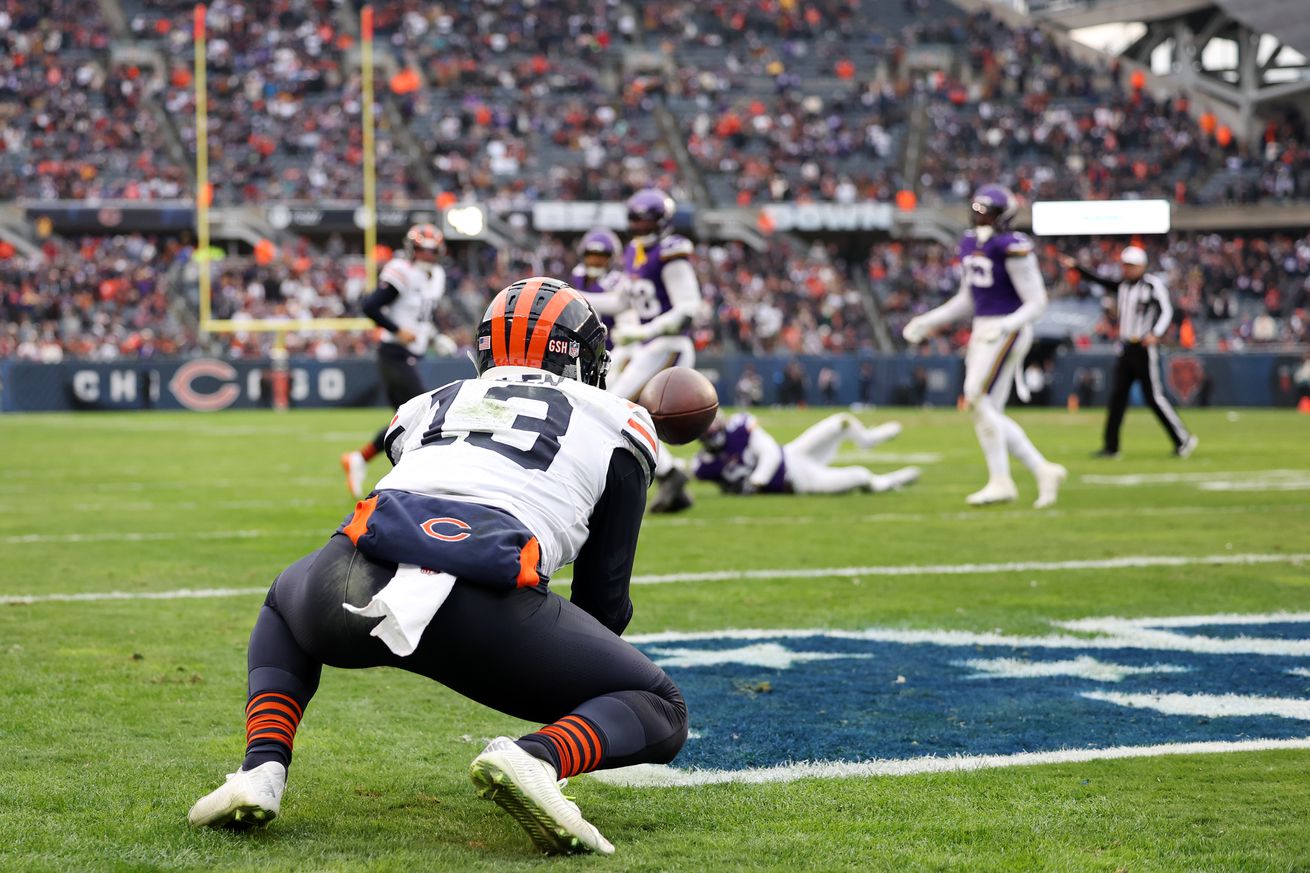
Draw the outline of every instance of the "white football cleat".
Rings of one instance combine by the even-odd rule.
[[[341,454],[340,462],[346,477],[348,489],[353,497],[359,500],[363,495],[363,485],[367,470],[367,462],[358,450]]]
[[[197,827],[217,827],[228,826],[241,828],[266,825],[279,815],[281,800],[286,787],[287,769],[279,762],[269,761],[249,771],[240,770],[227,776],[225,784],[196,802],[187,815],[190,824]]]
[[[1008,477],[1004,479],[992,479],[980,490],[967,496],[965,501],[970,505],[977,506],[1014,501],[1017,497],[1017,488],[1013,480]]]
[[[1199,439],[1193,434],[1188,436],[1184,443],[1179,446],[1175,449],[1175,454],[1181,458],[1187,458],[1192,454],[1199,443]]]
[[[1039,509],[1048,507],[1056,503],[1060,486],[1067,479],[1068,471],[1064,466],[1047,462],[1036,475],[1036,479],[1038,487],[1038,497],[1033,507]]]
[[[530,755],[508,737],[497,737],[470,764],[470,776],[479,797],[494,801],[521,825],[538,849],[547,854],[572,853],[590,851],[605,855],[613,854],[614,846],[592,825],[583,818],[576,804],[563,795],[554,769],[548,763]]]
[[[897,490],[918,480],[922,471],[916,466],[910,466],[895,470],[885,475],[874,475],[871,489],[875,494],[892,490]]]

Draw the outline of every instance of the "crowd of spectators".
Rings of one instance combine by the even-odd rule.
[[[981,184],[1000,179],[1031,199],[1167,198],[1179,203],[1243,202],[1310,197],[1310,144],[1303,120],[1293,113],[1270,121],[1258,142],[1242,143],[1209,112],[1193,118],[1186,98],[1160,99],[1147,90],[1144,76],[1110,64],[1081,62],[1038,29],[1007,27],[984,13],[967,18],[956,53],[963,62],[956,73],[930,76],[927,85],[929,127],[919,167],[921,192],[929,199],[962,200]]]
[[[1181,203],[1247,202],[1310,197],[1310,138],[1299,115],[1276,116],[1254,141],[1242,141],[1209,113],[1194,117],[1184,98],[1160,99],[1118,64],[1078,60],[1039,29],[1009,27],[985,12],[967,14],[943,0],[817,0],[811,3],[662,0],[630,7],[599,0],[443,4],[406,0],[378,5],[377,189],[383,202],[422,201],[444,192],[515,209],[538,199],[620,199],[641,185],[675,182],[679,169],[655,117],[666,108],[713,201],[722,206],[798,200],[888,200],[911,188],[926,202],[959,201],[982,182],[1002,180],[1030,198],[1166,197]],[[188,196],[188,170],[168,157],[170,137],[182,153],[195,152],[192,0],[123,0],[130,39],[156,50],[161,66],[111,62],[112,33],[95,0],[56,0],[38,5],[0,0],[0,187],[26,197],[159,199]],[[355,7],[338,0],[216,0],[207,7],[209,132],[216,203],[359,200],[363,192],[362,102]],[[926,126],[912,156],[909,132],[916,106]],[[624,60],[635,50],[647,59],[640,73],[624,73]]]
[[[102,359],[207,353],[238,358],[267,355],[272,335],[239,331],[197,340],[196,270],[192,246],[174,238],[126,234],[111,236],[47,239],[36,256],[26,256],[0,245],[0,357],[53,361],[64,357]],[[762,252],[737,242],[697,244],[695,264],[706,301],[706,317],[694,332],[698,347],[712,352],[756,354],[820,354],[874,350],[870,308],[876,306],[896,341],[907,319],[948,299],[959,287],[953,247],[928,240],[890,240],[873,246],[865,263],[848,263],[835,248],[776,239]],[[1169,286],[1176,311],[1172,341],[1186,347],[1234,350],[1310,341],[1310,235],[1179,234],[1142,241],[1155,271]],[[368,291],[363,258],[337,236],[318,246],[301,239],[279,250],[218,257],[212,270],[212,315],[218,319],[288,319],[358,317],[360,299]],[[448,296],[436,315],[444,341],[439,351],[452,354],[472,346],[477,320],[494,292],[527,274],[568,276],[577,259],[571,241],[547,236],[534,249],[502,251],[481,245],[459,247],[447,262]],[[1038,245],[1039,259],[1053,302],[1075,301],[1101,315],[1070,339],[1081,348],[1116,340],[1106,292],[1059,265],[1059,254],[1068,254],[1104,276],[1115,277],[1122,238],[1090,238]],[[368,333],[289,333],[290,351],[324,359],[371,354],[373,337]],[[925,353],[952,353],[968,342],[967,320],[924,345]],[[850,271],[867,268],[873,299],[866,299]]]
[[[190,259],[193,250],[177,241],[132,234],[124,235],[46,240],[39,253],[27,257],[8,249],[0,259],[0,358],[55,362],[68,358],[105,360],[193,354],[195,339],[184,317],[179,318],[172,280]]]
[[[277,0],[271,3],[253,3],[242,0],[215,0],[206,9],[208,124],[214,203],[234,204],[292,200],[359,201],[363,195],[362,85],[359,70],[347,55],[356,38],[340,29],[332,0]],[[161,49],[169,68],[166,85],[159,95],[188,153],[196,153],[195,90],[192,77],[194,4],[188,0],[143,3],[130,11],[129,26],[135,37]],[[384,202],[422,198],[424,193],[410,167],[413,157],[397,144],[388,115],[377,104],[375,148],[379,198]]]
[[[50,0],[36,4],[22,0],[0,0],[0,196],[39,199],[157,199],[184,195],[187,175],[167,157],[164,135],[146,102],[152,87],[152,73],[129,64],[113,64],[108,57],[109,31],[96,0]]]

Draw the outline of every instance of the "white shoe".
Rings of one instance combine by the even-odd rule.
[[[555,770],[548,763],[529,755],[508,737],[497,737],[470,764],[470,776],[479,797],[494,801],[522,826],[539,850],[548,854],[570,853],[590,851],[605,855],[613,854],[614,846],[592,825],[583,818],[577,806],[562,794]]]
[[[1175,454],[1181,458],[1188,458],[1193,452],[1199,443],[1199,439],[1194,435],[1189,435],[1182,445],[1178,446],[1175,450]]]
[[[978,506],[1013,501],[1017,498],[1017,487],[1011,478],[1004,479],[992,479],[980,490],[966,497],[966,502],[970,505]]]
[[[913,465],[893,471],[887,475],[874,475],[872,490],[875,494],[892,490],[897,490],[918,480],[921,474],[921,469]]]
[[[1038,490],[1038,497],[1034,504],[1034,508],[1046,508],[1056,503],[1060,486],[1067,479],[1068,471],[1064,466],[1053,463],[1046,463],[1036,475]]]
[[[215,827],[226,826],[240,827],[265,826],[279,814],[282,796],[285,790],[287,775],[286,768],[279,762],[269,761],[249,771],[240,770],[227,776],[226,783],[196,802],[188,814],[190,825]]]
[[[367,468],[367,462],[358,450],[341,454],[340,462],[346,476],[348,488],[352,496],[359,500],[363,495],[363,486]]]

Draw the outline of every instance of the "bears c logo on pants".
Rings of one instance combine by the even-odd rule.
[[[435,539],[448,542],[459,542],[472,536],[467,531],[471,530],[471,526],[457,518],[449,517],[442,517],[429,519],[420,525],[425,534]],[[438,526],[447,525],[460,530],[461,532],[452,534],[438,532]]]

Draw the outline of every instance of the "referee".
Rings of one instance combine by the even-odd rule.
[[[1166,285],[1156,276],[1146,274],[1147,254],[1141,247],[1129,246],[1121,252],[1122,278],[1119,282],[1106,279],[1083,267],[1072,256],[1060,255],[1060,261],[1065,267],[1077,270],[1083,278],[1117,294],[1119,349],[1115,366],[1102,447],[1097,457],[1113,458],[1118,456],[1120,430],[1133,383],[1139,380],[1143,383],[1146,400],[1174,445],[1174,454],[1187,458],[1197,446],[1198,438],[1189,432],[1164,393],[1160,370],[1158,346],[1172,322],[1173,310]]]

